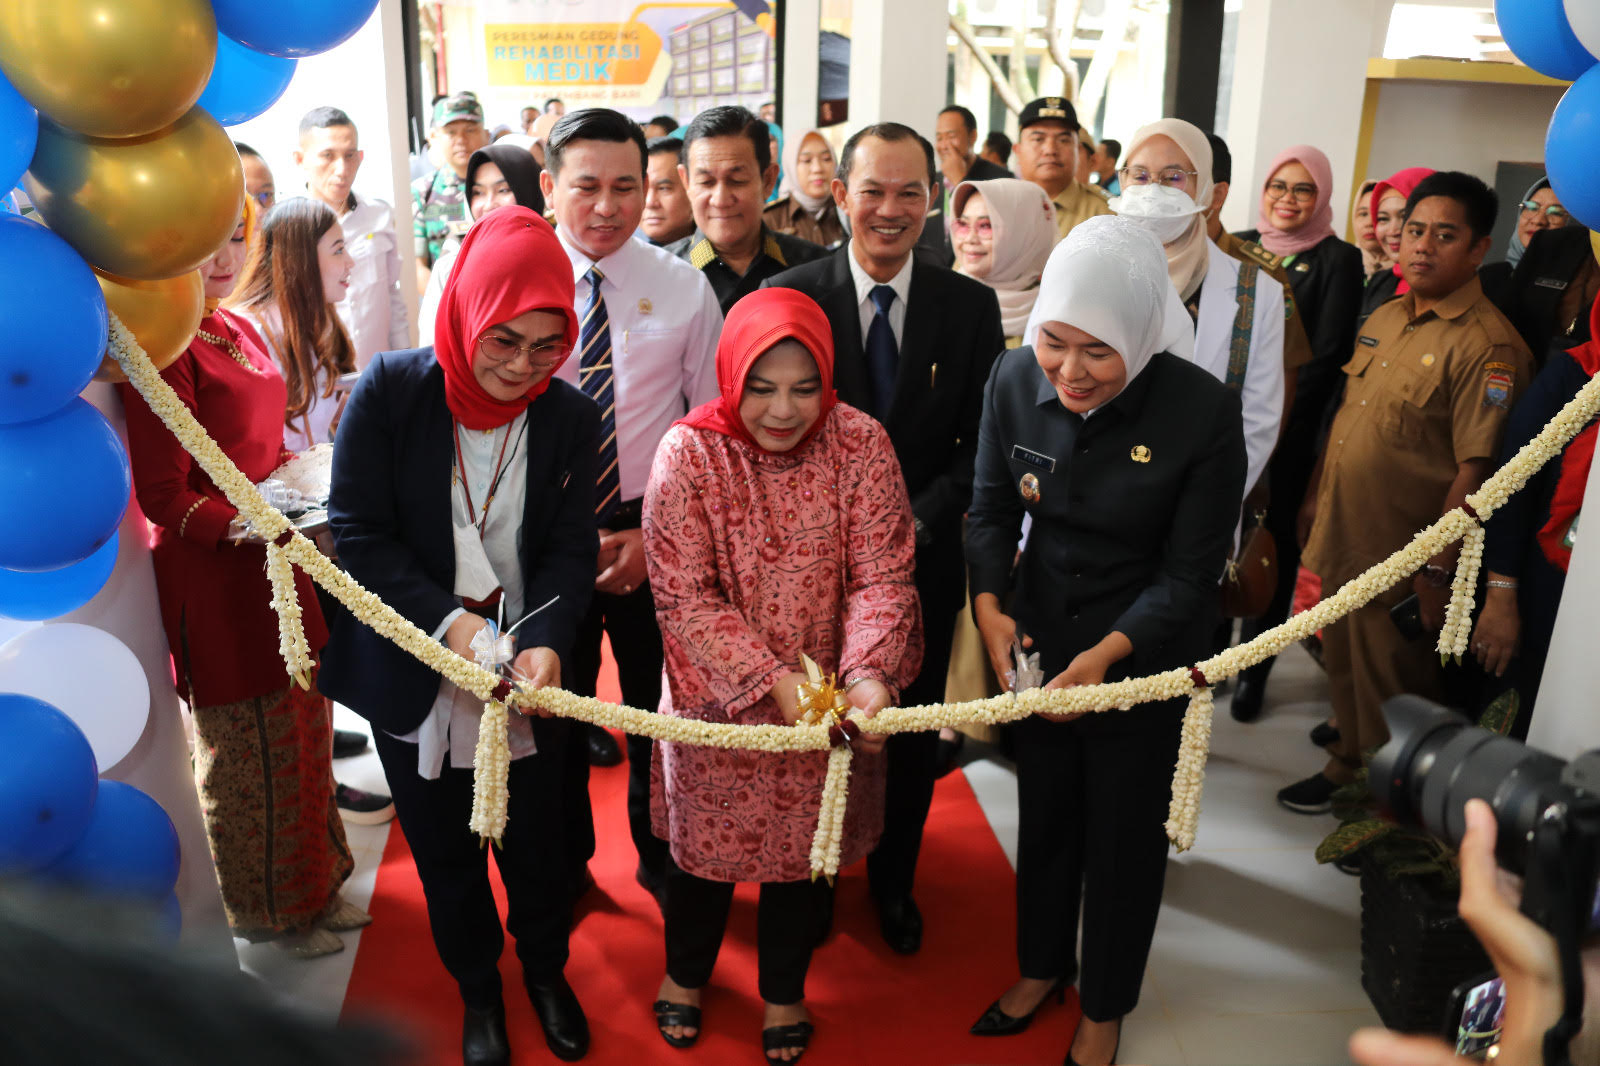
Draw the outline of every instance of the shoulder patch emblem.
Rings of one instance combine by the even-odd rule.
[[[1515,377],[1514,368],[1509,364],[1501,362],[1490,362],[1485,364],[1485,382],[1483,407],[1490,408],[1510,409]]]

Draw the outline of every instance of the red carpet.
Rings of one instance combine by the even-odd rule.
[[[1015,977],[1014,875],[965,778],[957,771],[938,783],[919,869],[917,897],[928,927],[923,951],[909,958],[893,954],[880,938],[861,863],[841,877],[834,934],[812,959],[806,1000],[817,1029],[806,1063],[953,1064],[1058,1063],[1065,1053],[1078,1012],[1070,994],[1065,1009],[1051,1005],[1025,1034],[1004,1038],[971,1038],[966,1029]],[[740,886],[715,974],[704,998],[705,1028],[695,1048],[677,1051],[661,1041],[649,1009],[665,967],[659,915],[654,902],[632,879],[636,860],[625,817],[626,766],[595,770],[591,780],[599,846],[590,868],[596,879],[572,936],[568,977],[586,1008],[594,1037],[586,1062],[598,1066],[645,1063],[756,1064],[760,1061],[761,1004],[756,991],[755,886]],[[461,1009],[454,985],[433,950],[419,881],[398,823],[392,828],[370,908],[375,922],[363,932],[346,999],[347,1014],[377,1016],[415,1036],[428,1063],[459,1063]],[[502,959],[511,1040],[517,1063],[553,1062],[521,985],[516,958],[509,942]],[[601,694],[614,693],[615,679],[602,679]],[[491,861],[491,877],[504,909],[503,893]]]

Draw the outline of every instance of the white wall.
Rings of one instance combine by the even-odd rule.
[[[1381,51],[1382,35],[1374,29],[1379,20],[1386,26],[1392,0],[1244,0],[1240,11],[1228,127],[1233,161],[1233,194],[1223,212],[1224,226],[1232,231],[1255,226],[1257,197],[1252,192],[1265,184],[1267,165],[1280,150],[1296,144],[1310,144],[1324,150],[1331,162],[1335,184],[1333,199],[1336,219],[1348,204],[1359,135],[1367,60]]]
[[[1385,176],[1405,167],[1421,165],[1441,170],[1450,169],[1472,173],[1494,186],[1498,161],[1542,161],[1549,120],[1564,89],[1557,87],[1430,82],[1386,81],[1382,86],[1368,169],[1369,176]]]
[[[937,0],[855,0],[852,10],[849,129],[853,131],[876,122],[895,121],[909,125],[931,140],[938,113],[946,99],[948,16],[945,5]]]

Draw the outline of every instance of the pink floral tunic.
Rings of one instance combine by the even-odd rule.
[[[656,455],[642,511],[646,558],[663,639],[667,681],[659,711],[684,718],[750,724],[784,722],[769,689],[808,653],[826,673],[877,679],[896,692],[915,677],[923,653],[919,603],[913,580],[915,531],[900,468],[885,430],[868,415],[840,403],[827,413],[822,430],[790,453],[770,454],[721,433],[677,425],[666,435]],[[796,881],[809,877],[809,855],[826,769],[826,752],[763,753],[661,743],[652,768],[652,816],[654,833],[669,841],[673,859],[687,872],[718,881]],[[852,863],[876,846],[883,824],[883,756],[855,756],[840,861]]]

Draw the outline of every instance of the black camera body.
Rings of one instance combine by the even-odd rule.
[[[1385,813],[1399,823],[1418,827],[1456,846],[1466,829],[1464,809],[1468,799],[1484,799],[1497,818],[1497,860],[1502,867],[1525,878],[1521,911],[1561,940],[1570,935],[1582,936],[1595,924],[1596,888],[1600,880],[1600,750],[1587,752],[1568,762],[1472,724],[1465,717],[1418,696],[1405,695],[1386,700],[1383,709],[1392,737],[1373,757],[1368,777],[1373,793]]]

